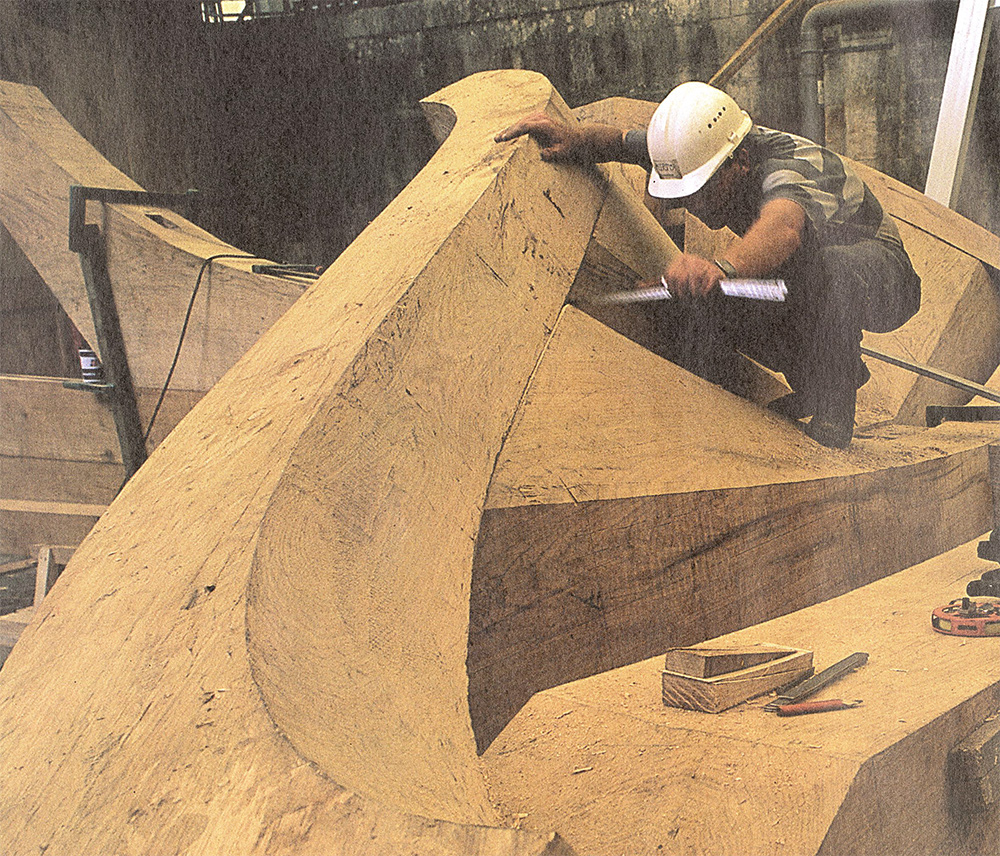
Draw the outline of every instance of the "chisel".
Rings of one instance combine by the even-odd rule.
[[[846,702],[841,699],[829,699],[825,700],[808,701],[795,704],[787,704],[779,705],[776,709],[778,716],[794,716],[822,712],[849,709],[859,706],[862,702],[858,700]]]
[[[834,681],[867,663],[869,655],[863,651],[853,654],[806,680],[790,688],[764,707],[765,711],[775,712],[780,706],[798,703]]]

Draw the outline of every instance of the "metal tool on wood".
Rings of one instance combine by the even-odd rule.
[[[107,264],[106,242],[99,226],[86,223],[86,201],[91,200],[109,203],[158,206],[182,204],[190,208],[198,191],[189,191],[183,194],[155,194],[142,191],[89,187],[72,185],[69,197],[69,249],[79,255],[97,338],[97,346],[107,378],[107,384],[83,384],[73,387],[108,393],[127,479],[131,477],[146,460],[147,453],[119,317]]]
[[[869,655],[864,652],[858,652],[847,657],[810,678],[786,690],[773,701],[764,707],[764,711],[775,712],[780,706],[798,703],[812,695],[824,687],[867,663]]]
[[[869,356],[907,370],[917,374],[993,401],[1000,402],[1000,391],[991,389],[975,382],[929,366],[893,356],[869,347],[862,346],[860,350],[863,355]]]

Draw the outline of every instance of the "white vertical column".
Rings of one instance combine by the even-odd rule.
[[[958,13],[925,190],[924,194],[952,208],[957,197],[977,100],[979,87],[989,34],[989,16],[1000,4],[1000,0],[961,0]]]

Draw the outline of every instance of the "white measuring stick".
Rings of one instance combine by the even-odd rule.
[[[772,280],[752,279],[738,279],[728,280],[724,279],[719,282],[722,292],[728,296],[776,302],[784,302],[788,292],[784,281],[779,279]]]
[[[787,294],[787,289],[784,281],[779,279],[772,280],[750,279],[722,279],[719,287],[726,296],[777,302],[783,302]],[[662,277],[661,285],[647,288],[622,291],[602,296],[597,301],[606,303],[632,303],[674,299]]]

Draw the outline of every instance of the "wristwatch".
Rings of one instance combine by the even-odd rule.
[[[734,279],[738,277],[738,273],[734,265],[724,258],[717,258],[712,261],[723,273],[726,279]]]

